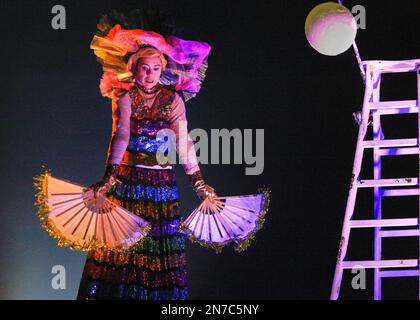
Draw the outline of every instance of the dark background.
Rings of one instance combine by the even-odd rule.
[[[322,1],[155,1],[172,14],[178,26],[184,28],[181,38],[208,42],[212,46],[207,77],[198,96],[187,103],[189,128],[265,129],[265,170],[261,176],[245,176],[245,165],[201,165],[206,181],[221,195],[249,194],[264,184],[272,188],[272,202],[264,227],[257,235],[257,240],[245,253],[237,254],[227,247],[220,256],[189,241],[187,247],[190,299],[329,299],[350,177],[358,128],[351,115],[361,106],[364,88],[352,49],[337,57],[323,56],[312,49],[305,39],[304,24],[308,12]],[[1,299],[75,299],[86,254],[56,247],[54,240],[41,230],[35,213],[32,177],[40,172],[44,163],[56,176],[88,185],[101,177],[111,129],[110,101],[99,94],[101,69],[89,47],[100,13],[134,8],[144,1],[47,1],[0,0],[0,17],[2,33],[0,92],[1,167],[0,294]],[[419,1],[389,1],[344,1],[348,8],[361,3],[367,9],[367,30],[359,30],[357,41],[364,60],[391,60],[420,58],[420,45],[418,17]],[[415,99],[415,77],[396,76],[384,79],[384,100]],[[184,216],[200,203],[188,184],[182,168],[177,166],[178,180]],[[417,283],[396,280],[395,284],[385,284],[393,298],[416,297]],[[366,233],[348,253],[361,259],[372,259],[372,233]],[[51,29],[51,8],[57,4],[65,5],[67,15],[67,30]],[[66,266],[67,290],[52,290],[52,265]],[[413,243],[389,243],[390,254],[401,258],[417,256]],[[388,165],[391,173],[417,176],[416,158],[404,164]],[[411,127],[402,123],[389,126],[396,135],[416,135],[416,123],[411,120]],[[371,298],[372,282],[367,281],[367,290],[342,292],[349,298],[362,299]],[[408,216],[417,216],[418,200],[407,205],[399,204],[394,206]],[[372,200],[367,193],[361,207],[367,217],[372,213]],[[343,285],[348,287],[350,282],[345,276]]]

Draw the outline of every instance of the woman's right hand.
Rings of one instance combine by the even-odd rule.
[[[106,179],[103,179],[90,185],[89,188],[90,189],[94,192],[94,196],[96,199],[98,192],[102,193],[106,193],[109,189],[111,186],[110,182],[105,180]]]
[[[96,198],[98,192],[105,193],[117,182],[119,181],[116,177],[118,166],[117,164],[108,164],[106,167],[105,173],[102,179],[101,180],[90,185],[89,188],[94,191],[94,197]]]
[[[108,190],[109,188],[109,183],[103,180],[96,182],[90,185],[89,188],[90,189],[92,190],[95,197],[96,199],[98,192],[105,193],[107,188]]]

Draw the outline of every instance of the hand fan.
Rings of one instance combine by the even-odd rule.
[[[213,202],[208,196],[185,220],[182,220],[179,227],[179,231],[188,236],[191,241],[213,249],[219,254],[224,247],[232,241],[236,244],[235,251],[239,252],[246,250],[252,240],[255,240],[255,233],[262,228],[269,205],[271,191],[266,188],[264,189],[260,188],[258,194],[234,196],[218,197],[213,198]]]
[[[57,245],[61,247],[67,246],[74,250],[85,251],[102,248],[123,251],[135,244],[145,237],[151,227],[148,222],[109,200],[105,193],[98,192],[95,198],[93,190],[66,180],[53,177],[47,169],[41,174],[34,177],[34,186],[37,191],[35,205],[39,207],[37,213],[43,228],[52,236],[57,239]]]

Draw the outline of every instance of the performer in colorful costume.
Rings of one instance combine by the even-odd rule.
[[[172,299],[188,299],[188,293],[185,248],[185,236],[177,231],[181,220],[179,196],[173,163],[160,163],[156,156],[163,142],[156,137],[160,129],[169,129],[174,131],[179,159],[193,187],[200,199],[217,196],[203,179],[196,157],[193,143],[186,129],[185,101],[195,96],[200,91],[200,83],[204,80],[210,46],[205,42],[186,41],[174,36],[165,37],[154,32],[137,29],[124,29],[118,24],[109,28],[105,36],[94,35],[91,46],[102,65],[104,73],[100,85],[101,94],[112,99],[113,124],[104,177],[90,186],[97,192],[106,192],[108,197],[131,212],[151,222],[151,229],[145,239],[125,252],[106,250],[90,250],[83,271],[77,299],[140,299],[149,300]],[[180,148],[183,142],[187,148]]]

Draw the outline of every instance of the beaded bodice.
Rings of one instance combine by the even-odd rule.
[[[121,164],[134,165],[141,164],[150,166],[159,164],[163,167],[170,165],[170,164],[163,165],[158,163],[156,159],[156,153],[159,148],[164,142],[163,140],[157,140],[156,137],[159,130],[169,128],[170,124],[169,120],[171,115],[171,106],[175,97],[175,91],[170,87],[162,86],[155,94],[149,95],[142,92],[138,85],[134,85],[129,92],[131,100],[130,135],[128,145],[122,160]]]

